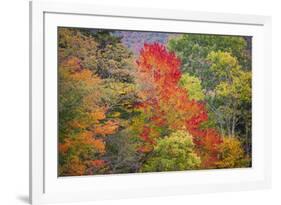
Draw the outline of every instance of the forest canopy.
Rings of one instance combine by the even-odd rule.
[[[251,37],[241,36],[228,36],[200,34],[186,34],[147,32],[120,31],[96,29],[66,28],[58,27],[58,107],[59,111],[58,138],[59,160],[58,164],[59,176],[72,176],[106,174],[152,172],[251,167],[252,137],[251,129],[252,125],[251,105],[252,101],[251,44]]]

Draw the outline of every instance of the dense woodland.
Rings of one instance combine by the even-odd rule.
[[[132,35],[119,31],[67,28],[59,27],[58,32],[58,75],[59,137],[59,176],[69,176],[126,173],[193,170],[200,169],[235,168],[251,167],[251,129],[252,125],[251,104],[251,37],[190,34],[175,34],[144,32],[136,32]]]

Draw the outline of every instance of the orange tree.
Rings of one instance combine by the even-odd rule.
[[[88,69],[83,67],[80,60],[76,57],[70,57],[60,63],[59,68],[59,149],[59,174],[63,176],[70,175],[80,175],[101,173],[105,166],[105,162],[101,158],[105,152],[105,137],[116,132],[118,128],[118,120],[107,120],[105,114],[108,108],[101,103],[101,79],[95,75]]]

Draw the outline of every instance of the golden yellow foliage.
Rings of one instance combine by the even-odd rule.
[[[99,109],[96,110],[90,113],[93,121],[96,123],[97,122],[100,120],[102,120],[106,118],[104,111],[105,110]]]
[[[219,160],[216,164],[218,168],[232,168],[247,167],[251,164],[249,164],[250,160],[248,156],[246,156],[241,145],[241,143],[237,138],[233,137],[224,137],[223,139],[223,143],[222,143],[218,146],[219,148]]]
[[[60,172],[63,172],[65,176],[76,176],[83,175],[86,169],[86,166],[81,162],[77,156],[75,156],[71,159],[70,159],[69,163],[67,163],[60,167]]]

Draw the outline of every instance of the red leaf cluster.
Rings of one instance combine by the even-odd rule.
[[[171,129],[188,131],[194,137],[194,141],[199,153],[203,153],[203,150],[210,155],[205,159],[210,161],[210,165],[217,157],[217,145],[221,143],[221,138],[215,129],[201,129],[200,127],[202,123],[208,120],[208,115],[204,105],[194,100],[189,99],[187,91],[178,86],[181,75],[180,67],[181,63],[180,59],[176,57],[174,53],[168,52],[164,46],[157,43],[152,44],[145,44],[140,53],[139,59],[137,60],[139,81],[142,83],[142,102],[137,105],[137,108],[146,113],[150,113],[150,124],[153,126],[145,125],[140,137],[145,143],[152,144],[155,142],[150,135],[154,128],[165,126]]]

